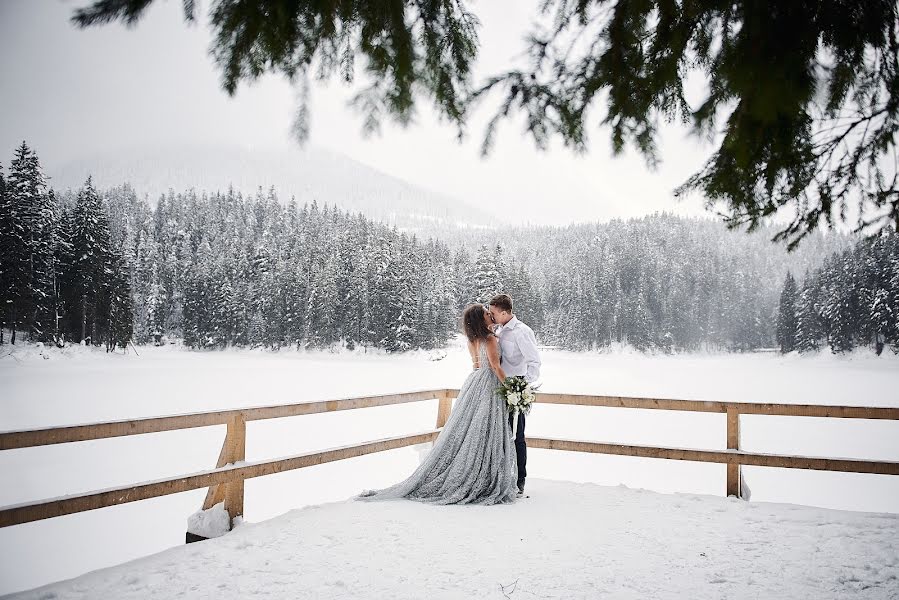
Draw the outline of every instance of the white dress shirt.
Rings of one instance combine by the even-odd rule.
[[[496,331],[502,349],[501,366],[507,376],[524,376],[529,383],[533,383],[539,378],[541,362],[537,348],[537,343],[535,335],[531,328],[514,317],[504,325],[498,327]]]

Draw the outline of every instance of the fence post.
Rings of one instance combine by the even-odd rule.
[[[740,415],[737,409],[727,408],[727,449],[739,450],[740,446],[740,436],[739,421]],[[737,464],[727,463],[727,472],[726,495],[741,498],[741,465]]]
[[[229,462],[233,464],[245,460],[246,444],[246,423],[242,414],[238,413],[228,424],[228,431],[226,441],[229,447]],[[226,484],[224,497],[225,508],[228,512],[232,522],[238,516],[242,516],[244,511],[244,479]]]
[[[245,460],[246,442],[246,422],[243,414],[238,414],[228,422],[226,435],[216,466],[217,468]],[[225,501],[225,507],[232,521],[235,517],[243,514],[244,492],[244,480],[210,487],[203,505],[204,510],[208,509],[221,502]]]
[[[444,390],[440,393],[439,400],[438,411],[436,423],[436,428],[440,428],[444,427],[451,413],[453,399],[449,391],[450,390]]]

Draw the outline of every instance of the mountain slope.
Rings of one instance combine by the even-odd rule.
[[[259,187],[267,190],[272,185],[284,203],[294,196],[300,205],[315,200],[320,204],[327,203],[411,230],[431,230],[435,227],[459,225],[480,227],[493,225],[495,217],[451,197],[407,183],[335,152],[316,147],[280,151],[243,149],[225,146],[175,146],[128,150],[87,157],[46,169],[53,187],[60,190],[80,187],[88,176],[92,174],[96,186],[101,188],[130,183],[140,196],[147,194],[152,202],[169,190],[181,191],[193,188],[199,191],[226,190],[230,185],[246,194],[255,194]]]

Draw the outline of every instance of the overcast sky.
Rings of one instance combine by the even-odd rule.
[[[190,27],[184,24],[180,1],[156,1],[138,26],[130,30],[119,24],[79,31],[68,23],[73,10],[89,2],[48,0],[0,0],[0,162],[7,167],[14,147],[26,138],[49,169],[70,159],[137,146],[191,143],[240,145],[249,148],[281,148],[293,143],[288,135],[297,94],[285,80],[270,76],[252,85],[242,84],[233,99],[220,89],[218,73],[207,53],[210,36],[204,25]],[[577,156],[556,144],[547,152],[539,153],[514,120],[503,124],[491,157],[480,158],[479,149],[486,113],[477,114],[465,143],[458,143],[453,128],[439,123],[427,106],[420,106],[415,124],[403,129],[386,123],[381,135],[366,139],[361,133],[360,116],[345,105],[351,92],[337,82],[313,87],[311,145],[330,148],[388,174],[480,206],[512,223],[553,224],[638,216],[664,210],[685,214],[703,214],[699,197],[677,203],[671,191],[701,165],[712,148],[676,127],[666,127],[660,142],[663,164],[653,172],[633,153],[613,159],[607,131],[592,128],[590,154]],[[470,4],[482,22],[478,74],[485,75],[506,68],[524,48],[523,38],[536,11],[498,8],[510,4],[482,2]],[[208,1],[200,3],[204,20]]]

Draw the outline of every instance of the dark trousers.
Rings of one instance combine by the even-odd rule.
[[[518,420],[515,440],[514,440],[517,458],[517,466],[518,470],[517,477],[517,482],[520,487],[524,484],[527,474],[526,468],[527,456],[527,448],[525,440],[525,423],[526,421],[524,413],[518,413]],[[509,413],[509,423],[511,428],[514,413]]]

